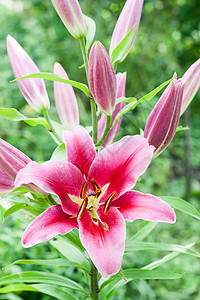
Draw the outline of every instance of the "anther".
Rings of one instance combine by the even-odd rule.
[[[99,186],[94,178],[92,178],[91,181],[94,192],[96,193],[96,190],[101,190],[100,186]]]
[[[111,193],[106,200],[104,204],[103,213],[106,214],[109,210],[111,206],[111,204],[113,200],[117,193],[115,191]]]
[[[109,227],[107,223],[103,222],[100,223],[104,230],[104,231],[108,231],[109,229]]]
[[[88,185],[88,181],[85,181],[81,189],[80,194],[80,198],[83,199],[86,197],[87,189]]]
[[[77,215],[77,219],[80,220],[87,207],[88,203],[88,198],[86,197],[83,201],[78,211]]]
[[[97,189],[96,188],[95,193],[97,197],[98,198],[101,194],[101,189]]]

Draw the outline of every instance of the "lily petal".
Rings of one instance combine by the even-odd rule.
[[[72,86],[68,84],[60,82],[54,81],[54,89],[55,101],[57,109],[60,119],[62,123],[67,129],[71,129],[75,127],[75,126],[79,124],[79,114],[77,102],[75,94]],[[63,68],[59,63],[55,63],[54,66],[54,74],[61,76],[63,78],[69,79],[67,74]]]
[[[14,188],[14,184],[12,187],[13,182],[12,184],[12,181],[10,185],[1,184],[0,182],[0,195],[6,194],[7,193],[13,189]],[[0,171],[0,175],[1,177],[1,173]]]
[[[50,207],[41,214],[32,222],[30,224],[26,229],[22,237],[22,242],[23,246],[27,248],[39,243],[47,241],[54,237],[58,234],[63,234],[63,235],[70,231],[74,228],[78,228],[78,224],[76,219],[65,213],[63,211],[60,205],[56,205]]]
[[[29,163],[26,167],[18,172],[15,183],[16,187],[20,186],[20,185],[29,183],[33,183],[48,193],[52,193],[57,195],[60,199],[62,204],[63,210],[67,213],[72,214],[76,214],[79,207],[79,205],[70,199],[67,194],[79,197],[81,188],[84,182],[84,179],[79,170],[69,162],[61,161],[49,161],[41,164],[34,162]]]
[[[153,195],[149,194],[144,194],[137,191],[129,191],[124,194],[113,202],[113,205],[118,208],[121,213],[127,221],[132,222],[137,219],[143,219],[148,221],[157,222],[175,223],[176,219],[176,216],[173,209],[166,203],[157,197]]]
[[[100,219],[108,225],[109,230],[105,231],[101,225],[96,225],[92,220],[91,214],[87,210],[83,215],[80,220],[78,220],[79,225],[79,229],[80,239],[83,245],[87,251],[94,264],[103,277],[107,277],[108,275],[112,275],[118,273],[120,269],[123,256],[124,252],[126,232],[125,222],[123,217],[116,208],[112,207],[107,214],[103,214],[101,207],[98,211]]]
[[[119,141],[103,149],[100,153],[95,159],[90,169],[88,176],[88,182],[94,177],[97,182],[101,188],[107,184],[109,184],[105,197],[109,195],[114,191],[116,191],[118,197],[126,191],[132,188],[135,184],[139,176],[143,174],[147,168],[152,158],[154,150],[154,146],[149,146],[148,141],[144,138],[138,135],[134,136],[127,136],[123,138]]]
[[[90,167],[96,155],[95,147],[91,137],[84,127],[80,126],[76,126],[74,129],[70,130],[64,130],[63,133],[63,139],[66,146],[67,156],[68,161],[77,167],[82,173],[82,174],[87,176]]]

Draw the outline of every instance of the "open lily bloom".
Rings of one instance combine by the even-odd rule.
[[[29,247],[41,242],[47,241],[58,234],[65,234],[74,228],[79,228],[80,240],[90,256],[94,264],[103,276],[115,274],[120,270],[122,259],[124,252],[126,232],[125,220],[132,222],[137,219],[142,219],[157,222],[162,222],[175,223],[175,214],[172,208],[167,204],[155,196],[134,191],[130,191],[134,186],[139,176],[143,174],[147,168],[152,158],[154,147],[149,145],[146,139],[140,136],[126,136],[119,141],[105,148],[96,156],[95,147],[91,138],[87,131],[81,126],[77,126],[73,129],[64,131],[63,136],[67,151],[67,155],[68,161],[50,161],[40,164],[33,162],[29,163],[24,169],[19,171],[16,180],[16,186],[29,183],[33,183],[46,191],[46,192],[55,194],[59,197],[61,204],[52,206],[45,211],[32,222],[27,228],[23,235],[22,240],[24,247]]]

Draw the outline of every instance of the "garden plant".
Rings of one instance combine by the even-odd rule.
[[[199,259],[200,253],[191,249],[195,244],[181,245],[177,244],[144,242],[143,239],[150,235],[158,223],[169,223],[176,227],[176,210],[200,220],[200,214],[191,204],[170,194],[161,197],[133,189],[138,181],[142,181],[142,176],[150,164],[154,164],[178,132],[190,129],[179,125],[179,121],[198,91],[200,84],[200,59],[193,63],[180,79],[175,72],[161,84],[157,84],[145,95],[138,99],[134,95],[126,97],[126,70],[118,72],[119,65],[126,59],[133,44],[139,27],[143,6],[143,0],[127,0],[125,3],[112,34],[109,51],[104,46],[102,41],[95,41],[96,25],[93,19],[83,13],[77,0],[51,0],[52,6],[71,35],[67,38],[75,39],[82,55],[82,64],[79,69],[85,69],[85,79],[81,82],[69,79],[65,69],[59,62],[55,62],[53,72],[41,72],[31,58],[15,38],[8,33],[7,42],[7,52],[15,78],[11,84],[17,84],[23,96],[35,113],[35,117],[28,117],[14,108],[0,108],[0,116],[8,120],[25,122],[27,126],[43,126],[57,145],[49,161],[35,161],[0,137],[0,205],[9,199],[10,207],[4,212],[4,219],[20,210],[29,222],[21,238],[22,245],[26,248],[37,246],[42,248],[49,240],[51,247],[60,251],[60,258],[52,259],[20,259],[13,263],[17,265],[31,265],[52,266],[70,268],[84,275],[84,280],[80,282],[48,270],[43,272],[32,270],[5,276],[0,279],[0,293],[21,292],[40,292],[62,300],[67,299],[114,299],[119,290],[132,281],[138,279],[179,279],[185,274],[159,269],[160,265],[166,263],[176,257],[178,253],[184,253]],[[161,95],[146,120],[146,124],[137,135],[128,133],[120,139],[116,138],[123,120],[130,111],[134,113],[141,104],[152,100],[159,92]],[[139,268],[123,268],[123,257],[132,254],[132,260],[136,259],[137,250],[158,250],[171,252],[159,260],[151,259],[152,263]],[[91,117],[84,128],[80,121],[82,112],[78,107],[75,89],[80,90],[84,99],[90,103]],[[51,119],[49,113],[51,106],[44,80],[53,81],[55,103],[60,122]],[[126,225],[140,219],[136,230],[126,236]],[[40,135],[36,141],[40,144]]]

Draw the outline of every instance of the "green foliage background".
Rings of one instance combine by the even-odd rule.
[[[140,26],[135,42],[127,59],[119,67],[119,72],[127,71],[127,96],[141,97],[172,76],[175,70],[180,78],[190,65],[200,57],[200,25],[199,21],[200,11],[198,0],[145,0]],[[14,78],[6,52],[6,37],[9,33],[22,45],[36,63],[41,71],[52,72],[54,62],[58,61],[64,66],[70,78],[78,81],[85,82],[84,69],[79,68],[82,64],[79,43],[70,36],[57,15],[50,1],[32,0],[15,0],[6,1],[0,0],[0,107],[15,107],[27,116],[36,116],[35,112],[28,106],[19,91],[17,84],[8,82]],[[182,116],[180,124],[185,125],[189,122],[190,131],[180,131],[165,152],[153,162],[136,187],[140,191],[152,193],[158,196],[163,195],[173,195],[186,198],[198,208],[200,208],[200,136],[199,132],[200,124],[200,93],[199,91],[187,113],[187,117]],[[163,265],[162,269],[171,269],[175,272],[186,272],[182,279],[174,281],[135,281],[120,291],[113,299],[157,299],[200,299],[200,261],[191,257],[181,255],[167,265]],[[24,219],[22,212],[5,220],[4,224],[0,223],[0,266],[5,267],[17,259],[22,258],[48,259],[59,257],[58,253],[46,243],[32,248],[24,250],[21,245],[20,238],[22,233],[29,221]],[[0,136],[24,152],[34,160],[41,161],[49,159],[56,145],[46,133],[43,127],[31,127],[23,123],[13,123],[0,118]],[[84,13],[93,18],[97,24],[96,40],[100,40],[108,50],[112,32],[125,1],[109,0],[79,0],[80,4]],[[198,221],[178,212],[176,225],[159,224],[148,239],[150,241],[160,241],[185,245],[191,242],[196,242],[196,250],[200,250],[200,231]],[[144,129],[146,119],[158,99],[156,96],[152,101],[143,103],[135,110],[130,112],[124,117],[118,138],[128,134],[135,134],[139,133],[140,128]],[[134,257],[129,255],[124,259],[124,266],[140,267],[162,257],[163,253],[155,252],[144,252],[140,253],[136,252]],[[76,90],[82,125],[91,125],[89,110],[89,104],[86,97]],[[82,275],[72,268],[65,270],[60,268],[55,270],[58,274],[62,274],[81,282]],[[46,82],[52,108],[50,112],[52,119],[59,120],[54,105],[53,86],[52,82]],[[13,266],[0,271],[2,275],[16,273],[21,270],[33,268],[29,266]],[[26,293],[20,294],[11,294],[4,296],[0,296],[0,299],[30,299],[30,294]],[[132,235],[137,229],[137,222],[128,225],[128,234]],[[32,293],[31,299],[51,299],[50,297]],[[189,147],[189,155],[185,153],[187,144]],[[44,270],[44,267],[33,267],[37,270]]]

